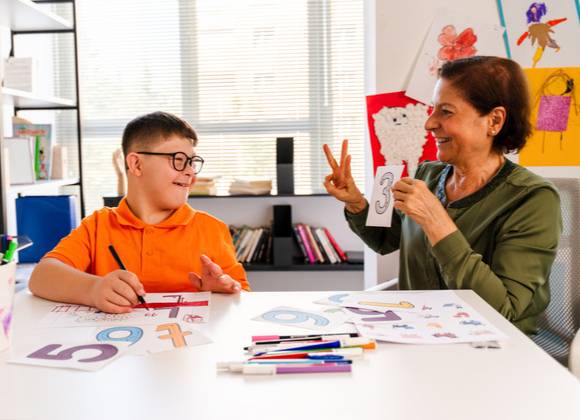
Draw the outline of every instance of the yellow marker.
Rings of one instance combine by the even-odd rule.
[[[401,301],[398,303],[388,303],[369,301],[360,301],[359,304],[364,305],[381,307],[394,308],[398,308],[407,309],[414,308],[414,305],[412,303],[405,301]]]
[[[162,339],[171,339],[175,348],[184,347],[188,346],[184,337],[193,334],[188,331],[182,332],[181,328],[180,328],[179,324],[171,323],[173,324],[162,324],[157,326],[156,331],[168,330],[168,335],[162,335],[157,338]]]

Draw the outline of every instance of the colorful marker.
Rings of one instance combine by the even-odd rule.
[[[351,337],[357,337],[360,335],[357,333],[334,333],[330,334],[318,334],[296,335],[288,335],[284,336],[272,335],[256,336],[252,336],[252,342],[256,343],[260,341],[281,340],[292,339],[311,339],[323,337],[327,336],[342,335],[348,335]]]
[[[13,258],[18,245],[18,241],[14,238],[10,240],[10,241],[2,259],[2,264],[7,264],[11,262]]]
[[[308,351],[312,350],[325,349],[346,348],[351,347],[374,348],[375,343],[367,338],[361,337],[356,337],[352,338],[348,338],[330,341],[324,341],[317,343],[300,346],[292,347],[280,348],[269,351],[263,351],[255,353],[255,357],[269,353],[287,351]]]

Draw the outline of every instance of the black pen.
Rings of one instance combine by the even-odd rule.
[[[113,245],[109,245],[108,249],[117,263],[121,269],[126,271],[126,268],[116,251]],[[141,295],[137,295],[138,301],[145,306],[148,311],[149,309],[145,300]]]

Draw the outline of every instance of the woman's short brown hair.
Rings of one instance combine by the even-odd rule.
[[[454,87],[459,90],[461,95],[482,115],[486,115],[496,107],[501,106],[506,109],[506,120],[500,132],[494,137],[493,148],[497,151],[503,153],[518,152],[523,148],[532,131],[530,120],[530,102],[526,78],[520,66],[512,60],[498,57],[484,56],[474,56],[444,63],[439,72],[439,76],[451,82]]]

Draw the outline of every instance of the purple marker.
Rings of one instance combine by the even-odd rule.
[[[325,364],[313,366],[287,366],[271,365],[249,364],[243,366],[242,373],[246,375],[271,375],[282,374],[305,373],[316,373],[339,372],[351,372],[351,364],[337,365],[325,365]]]

